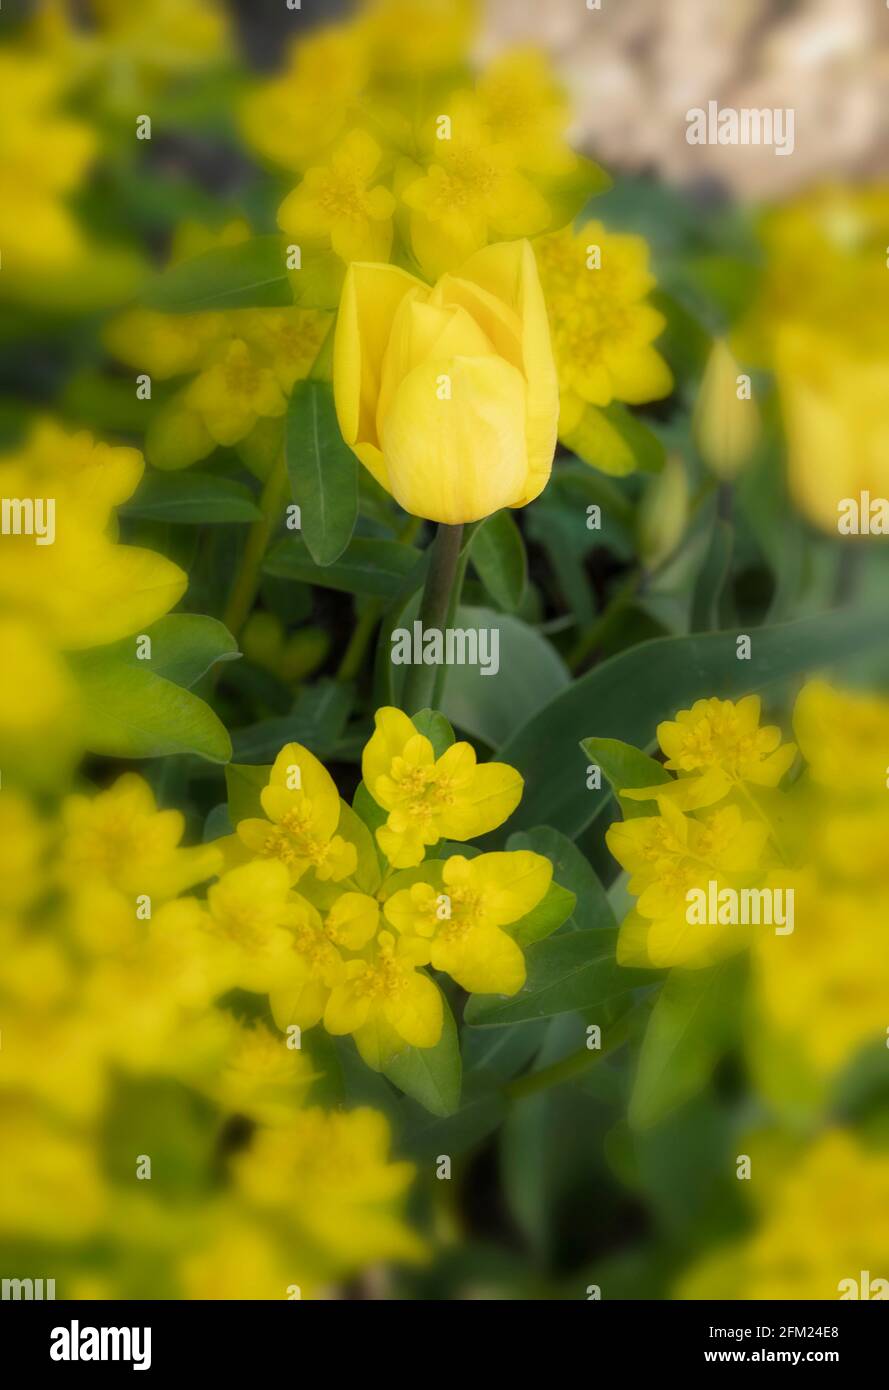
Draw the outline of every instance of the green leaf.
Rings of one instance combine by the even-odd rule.
[[[586,789],[584,754],[578,743],[594,714],[599,733],[644,748],[652,745],[657,724],[702,697],[736,698],[817,666],[820,670],[889,637],[889,613],[883,609],[870,612],[839,610],[792,622],[750,630],[752,653],[750,661],[736,659],[736,631],[652,639],[602,662],[559,694],[499,747],[498,758],[517,767],[525,779],[525,793],[514,819],[521,825],[552,824],[574,838],[592,821],[603,803],[603,795]]]
[[[411,716],[413,722],[418,731],[428,739],[432,745],[434,754],[437,760],[455,741],[454,730],[444,715],[437,711],[429,709],[424,709]]]
[[[618,796],[621,790],[669,783],[673,780],[662,764],[631,745],[616,739],[587,738],[581,741],[581,747],[594,764],[598,765],[604,773],[614,794],[618,799],[625,818],[632,818],[656,814],[656,806],[651,802],[643,802]]]
[[[388,601],[394,600],[406,578],[416,565],[418,554],[413,548],[391,541],[353,537],[335,563],[321,567],[314,562],[304,542],[296,538],[283,540],[272,547],[263,566],[264,572],[277,577],[315,584],[325,588],[382,598]]]
[[[210,616],[175,613],[164,616],[146,629],[145,633],[127,638],[93,652],[72,657],[75,662],[93,658],[111,663],[119,662],[140,672],[146,671],[189,689],[216,663],[240,659],[241,654],[234,637],[222,623]],[[149,637],[151,658],[139,658],[140,637]]]
[[[147,307],[165,312],[186,313],[210,310],[217,311],[247,308],[293,306],[294,298],[286,265],[286,239],[277,234],[249,239],[234,246],[216,247],[177,264],[165,271],[148,286],[141,299]]]
[[[444,1117],[452,1115],[459,1109],[462,1084],[462,1067],[457,1029],[449,1006],[443,996],[444,1018],[441,1038],[434,1048],[408,1047],[383,1068],[383,1073],[392,1083],[434,1115]]]
[[[667,1114],[689,1099],[705,1086],[719,1057],[737,1030],[742,968],[736,958],[704,970],[671,970],[659,994],[641,1046],[638,1068],[629,1108],[629,1122],[633,1128],[647,1128],[657,1123]]]
[[[229,816],[232,826],[236,826],[241,820],[266,817],[260,799],[260,792],[268,783],[272,765],[250,765],[230,763],[225,767],[225,775]]]
[[[604,408],[587,405],[581,420],[575,428],[560,434],[561,442],[585,462],[605,473],[614,476],[623,476],[636,471],[655,473],[662,468],[665,456],[664,446],[654,433],[621,404],[614,403]]]
[[[454,617],[454,628],[484,630],[496,635],[497,671],[491,659],[489,674],[482,674],[481,666],[451,665],[446,672],[441,707],[454,726],[496,748],[571,681],[567,669],[553,647],[538,633],[518,618],[489,609],[460,607]],[[489,654],[493,658],[495,638],[491,635]]]
[[[521,604],[527,581],[527,560],[521,532],[509,511],[504,510],[491,516],[478,527],[471,540],[471,556],[473,564],[488,592],[499,606],[509,612],[514,612]]]
[[[617,924],[604,887],[584,854],[564,835],[550,827],[537,827],[531,830],[512,834],[507,841],[507,850],[529,849],[546,856],[552,862],[554,881],[575,894],[576,902],[573,915],[576,925],[583,930],[606,927],[614,928]]]
[[[434,1160],[441,1154],[448,1154],[452,1159],[474,1148],[502,1122],[505,1106],[502,1088],[490,1074],[467,1074],[461,1106],[454,1113],[444,1116],[421,1109],[410,1099],[400,1101],[402,1129],[399,1140],[403,1151],[413,1157]]]
[[[231,756],[231,743],[228,733],[210,706],[188,691],[149,670],[147,662],[129,662],[109,648],[69,656],[83,700],[85,743],[94,752],[118,758],[146,758],[191,752],[212,762],[227,763]]]
[[[552,881],[543,899],[535,908],[507,928],[509,934],[522,948],[551,935],[572,916],[577,900],[575,894]]]
[[[122,516],[180,524],[194,524],[198,525],[253,521],[260,517],[261,513],[249,488],[234,480],[197,471],[163,472],[151,469],[147,471],[134,497],[119,510]]]
[[[305,379],[296,384],[289,400],[286,427],[286,459],[293,500],[300,506],[302,538],[313,560],[320,566],[329,566],[342,555],[352,536],[358,512],[357,459],[343,439],[338,423],[330,383]]]
[[[352,693],[350,688],[330,678],[324,678],[302,688],[289,715],[268,718],[238,731],[233,735],[236,760],[241,763],[264,762],[275,759],[283,746],[291,742],[303,744],[319,758],[329,756],[341,734],[351,707]]]
[[[588,1009],[619,997],[656,978],[655,972],[628,969],[618,965],[615,956],[617,933],[614,928],[600,928],[590,931],[579,931],[556,935],[530,946],[526,951],[527,979],[525,986],[514,996],[474,995],[468,1000],[464,1013],[464,1021],[474,1026],[501,1026],[530,1022],[564,1013]]]

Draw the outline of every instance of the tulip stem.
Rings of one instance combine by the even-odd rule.
[[[441,632],[447,627],[449,617],[456,608],[468,553],[464,553],[462,545],[463,525],[452,526],[440,523],[431,547],[430,561],[420,607],[419,616],[423,631],[434,630]],[[412,714],[433,705],[440,687],[444,669],[418,664],[408,666],[402,697],[402,705],[406,713]]]

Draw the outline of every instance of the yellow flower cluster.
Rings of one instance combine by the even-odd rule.
[[[284,918],[268,893],[258,903],[238,870],[210,889],[207,908],[181,893],[219,873],[224,858],[216,845],[182,848],[183,816],[159,808],[143,779],[127,773],[105,792],[67,796],[53,819],[39,818],[31,802],[9,790],[0,791],[0,1006],[4,1020],[0,1074],[0,1238],[23,1248],[48,1241],[63,1272],[75,1255],[77,1273],[59,1278],[58,1297],[140,1297],[134,1270],[152,1268],[152,1288],[171,1298],[309,1298],[374,1261],[419,1258],[424,1250],[400,1214],[413,1166],[391,1160],[388,1125],[370,1109],[323,1110],[310,1094],[315,1075],[309,1057],[263,1021],[243,1021],[219,1002],[251,956],[244,935],[265,936],[270,961]],[[283,865],[262,862],[245,870],[264,883],[276,868],[289,881]],[[181,1202],[182,1167],[189,1174],[187,1212]],[[236,1146],[224,1137],[236,1120],[240,1137]],[[117,1118],[129,1114],[124,1137]]]
[[[84,248],[80,231],[65,199],[80,185],[96,153],[95,135],[87,124],[66,114],[63,103],[70,83],[64,66],[45,57],[9,48],[0,54],[0,241],[5,276],[58,270],[75,262]]]
[[[213,944],[212,958],[227,984],[267,994],[278,1027],[309,1029],[321,1022],[330,1035],[351,1034],[365,1062],[379,1070],[407,1046],[429,1048],[440,1040],[445,1012],[440,991],[423,967],[431,964],[471,992],[514,994],[525,982],[524,956],[509,930],[544,899],[553,875],[549,859],[529,851],[424,857],[442,841],[468,841],[497,827],[516,809],[523,788],[518,772],[501,763],[478,764],[472,746],[458,741],[436,756],[432,743],[402,711],[383,707],[363,757],[363,778],[379,821],[375,835],[339,796],[330,774],[306,748],[290,743],[278,756],[259,799],[264,816],[240,819],[234,836],[219,843],[228,867],[203,904],[183,899],[166,908],[164,921],[180,936],[190,932]]]
[[[379,0],[360,9],[356,19],[298,42],[285,74],[262,85],[247,101],[242,119],[246,138],[258,152],[302,177],[278,209],[278,226],[311,254],[332,252],[346,263],[393,263],[431,283],[469,266],[486,246],[530,237],[534,246],[551,326],[562,393],[561,438],[575,453],[609,472],[627,472],[633,460],[599,409],[615,402],[638,404],[670,394],[672,374],[653,344],[666,322],[646,300],[654,285],[644,238],[610,233],[593,221],[574,231],[569,224],[589,196],[607,184],[601,170],[578,157],[564,139],[571,113],[565,96],[540,51],[522,48],[503,54],[473,78],[468,65],[471,7],[430,0]],[[427,325],[404,338],[403,358],[444,360],[456,348],[458,324],[450,324],[450,338],[432,314]],[[463,326],[460,351],[474,357],[491,352],[468,320]],[[477,321],[484,306],[477,295],[459,302]],[[510,278],[488,290],[511,306]],[[439,506],[442,517],[427,509],[418,514],[451,521],[454,510]],[[486,315],[511,320],[502,306],[491,304]],[[419,68],[424,79],[420,101],[415,76]],[[502,353],[501,335],[494,334],[494,351]]]
[[[105,344],[114,356],[160,382],[187,376],[190,380],[153,414],[146,435],[146,449],[150,462],[163,469],[181,469],[208,455],[217,446],[249,445],[249,437],[265,424],[280,438],[288,397],[295,382],[307,376],[329,331],[331,314],[295,308],[252,309],[184,314],[166,314],[142,308],[129,309],[110,322],[105,331]],[[173,265],[202,251],[242,243],[250,233],[245,223],[235,220],[215,234],[186,222],[179,228],[173,244],[171,260]],[[266,440],[259,445],[259,457],[270,458],[275,451]],[[257,471],[263,472],[255,449],[250,456]]]
[[[99,443],[89,433],[65,431],[50,421],[37,422],[22,447],[0,459],[0,490],[6,510],[0,557],[0,641],[15,679],[6,681],[0,694],[0,748],[7,773],[25,757],[40,766],[77,749],[78,700],[63,653],[101,646],[140,631],[170,610],[184,593],[188,578],[178,566],[154,552],[117,543],[114,533],[114,509],[132,495],[143,473],[143,460],[138,450]]]
[[[779,728],[760,726],[760,698],[750,695],[738,702],[704,699],[658,727],[658,740],[674,778],[648,787],[622,790],[627,807],[640,804],[642,813],[610,826],[606,839],[612,853],[629,875],[628,887],[637,902],[622,924],[617,953],[622,964],[701,968],[750,945],[759,1032],[767,1030],[773,1053],[792,1044],[814,1076],[832,1076],[865,1045],[885,1035],[885,999],[889,981],[889,960],[883,946],[889,894],[884,848],[889,822],[885,801],[889,760],[889,701],[836,688],[815,679],[801,689],[792,723],[805,766],[787,790],[778,788],[796,758],[796,746],[782,743]],[[765,890],[794,895],[792,931],[784,933],[725,914],[726,920],[689,921],[689,892],[696,889],[716,900],[725,888]]]
[[[604,427],[594,407],[606,407],[615,402],[640,404],[669,395],[673,385],[671,371],[652,343],[665,328],[665,318],[646,300],[656,283],[648,267],[649,249],[642,236],[607,232],[601,223],[590,221],[576,229],[569,227],[538,239],[535,247],[540,276],[549,313],[561,391],[560,439],[579,453],[590,452],[592,460],[604,468],[600,434]]]
[[[539,234],[567,221],[560,204],[564,182],[576,176],[581,164],[564,140],[570,114],[565,97],[539,53],[522,49],[499,58],[473,82],[467,64],[475,6],[430,0],[370,0],[350,22],[325,27],[315,35],[295,41],[284,74],[260,85],[245,103],[242,124],[247,141],[265,158],[301,175],[301,182],[279,208],[281,230],[310,246],[330,248],[345,261],[387,261],[397,226],[412,258],[427,279],[436,279],[490,242]]]
[[[756,1137],[747,1145],[756,1175],[755,1195],[760,1209],[758,1227],[748,1239],[704,1259],[683,1278],[678,1290],[679,1297],[694,1299],[790,1300],[885,1299],[889,1293],[889,1165],[885,1149],[868,1147],[849,1131],[834,1128],[823,1133],[802,1156],[772,1133]]]
[[[882,499],[889,495],[889,480],[884,443],[889,425],[889,357],[884,326],[889,309],[889,280],[886,269],[886,228],[889,217],[889,190],[885,183],[863,188],[828,186],[768,214],[762,232],[767,261],[762,289],[750,319],[742,328],[744,349],[775,369],[786,436],[789,483],[793,499],[809,521],[836,536],[844,499],[853,499],[857,507],[862,490]]]

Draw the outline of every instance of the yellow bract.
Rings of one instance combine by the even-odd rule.
[[[394,893],[385,903],[385,917],[406,937],[414,936],[428,941],[432,967],[446,972],[469,992],[514,994],[525,984],[526,972],[523,953],[505,929],[534,909],[546,893],[552,878],[551,861],[529,850],[481,855],[473,859],[453,855],[444,862],[441,886],[422,881]]]
[[[519,772],[503,763],[477,764],[475,752],[468,743],[454,743],[437,759],[430,741],[419,733],[408,716],[393,707],[377,710],[375,732],[364,751],[362,766],[364,782],[374,799],[389,813],[386,824],[377,830],[377,841],[394,868],[409,867],[421,863],[426,847],[434,845],[441,839],[467,840],[489,832],[509,817],[521,798],[523,782]]]
[[[530,246],[521,242],[488,247],[474,256],[454,275],[444,275],[433,290],[395,266],[352,264],[346,276],[336,333],[334,375],[337,412],[344,437],[377,481],[414,515],[452,524],[480,519],[505,506],[522,507],[541,492],[549,478],[555,442],[558,407],[555,372],[544,305]]]
[[[319,879],[343,880],[354,871],[357,861],[356,849],[335,833],[340,820],[340,799],[333,780],[318,760],[300,744],[291,743],[281,750],[272,769],[268,786],[262,791],[261,800],[268,821],[252,818],[239,822],[238,833],[245,846],[255,854],[280,861],[288,870],[291,882],[295,883],[311,867]]]
[[[392,238],[392,216],[395,209],[395,199],[391,192],[375,181],[382,152],[378,144],[365,132],[355,129],[332,152],[329,165],[308,169],[301,183],[284,201],[278,211],[278,225],[290,236],[308,239],[320,245],[329,245],[345,261],[358,260],[379,261],[388,259]]]
[[[586,405],[605,407],[613,401],[640,404],[666,395],[673,389],[670,369],[652,344],[665,327],[665,318],[646,301],[656,283],[648,268],[648,245],[642,237],[608,232],[600,222],[588,222],[575,231],[570,227],[535,241],[535,252],[550,320],[562,394],[561,436],[568,436],[580,425]]]

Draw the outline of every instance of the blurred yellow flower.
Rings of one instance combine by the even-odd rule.
[[[453,743],[437,760],[431,742],[417,730],[410,718],[398,709],[386,706],[375,713],[375,732],[363,751],[362,776],[371,795],[388,813],[387,822],[376,831],[377,842],[394,868],[409,867],[421,863],[426,849],[443,838],[465,841],[494,829],[510,816],[522,797],[523,781],[517,770],[500,763],[477,764],[475,750],[466,742]]]
[[[656,282],[648,269],[649,247],[641,236],[608,232],[601,223],[589,221],[576,230],[569,227],[535,241],[535,251],[552,331],[562,399],[559,435],[567,440],[581,424],[586,406],[606,407],[613,401],[640,404],[668,395],[674,382],[668,366],[652,344],[665,327],[665,318],[646,301]]]
[[[481,519],[504,506],[523,507],[544,489],[552,466],[558,406],[556,380],[545,310],[532,252],[526,241],[487,247],[471,258],[456,275],[445,275],[433,290],[395,266],[354,264],[347,272],[336,333],[334,379],[337,410],[343,436],[372,475],[409,513],[449,524]]]
[[[889,779],[889,699],[863,692],[840,690],[821,680],[813,680],[806,683],[798,695],[793,714],[794,732],[812,778],[819,785],[851,795],[882,795]]]
[[[0,54],[0,235],[4,272],[29,273],[62,268],[75,262],[85,246],[79,229],[63,198],[80,184],[96,152],[96,139],[88,126],[64,114],[61,108],[67,82],[65,66],[47,59],[28,56],[24,51],[9,48]]]
[[[179,847],[185,828],[184,816],[177,810],[158,810],[150,786],[135,773],[125,773],[107,790],[94,796],[72,795],[62,805],[63,830],[60,872],[65,882],[75,889],[94,879],[134,899],[144,894],[159,902],[212,877],[222,864],[218,850],[210,844],[188,848]]]
[[[186,404],[198,414],[207,430],[217,444],[232,446],[244,438],[261,418],[278,417],[285,413],[287,402],[275,374],[265,362],[252,353],[248,343],[235,337],[222,348],[219,358],[207,365],[187,388],[184,399]]]
[[[490,241],[535,235],[548,228],[552,210],[543,195],[518,167],[512,147],[496,143],[489,134],[474,95],[463,92],[452,97],[447,114],[452,126],[447,138],[431,139],[432,157],[424,173],[416,179],[405,178],[400,195],[411,211],[410,230],[412,249],[425,275],[431,280],[456,269]]]
[[[828,1130],[801,1154],[790,1153],[782,1164],[780,1154],[764,1154],[758,1170],[765,1185],[757,1227],[747,1240],[702,1260],[681,1282],[678,1296],[691,1299],[822,1300],[872,1296],[861,1287],[863,1272],[883,1281],[889,1277],[889,1153],[865,1148],[855,1136],[843,1130]]]
[[[212,1088],[216,1099],[224,1110],[245,1116],[261,1124],[281,1124],[289,1122],[314,1077],[310,1061],[301,1050],[288,1045],[288,1039],[261,1023],[252,1026],[234,1025],[231,1046],[226,1062]]]
[[[762,820],[745,820],[737,806],[725,806],[700,819],[684,815],[668,797],[658,798],[658,816],[640,816],[611,825],[605,835],[608,849],[629,873],[628,889],[637,899],[636,907],[622,923],[616,958],[624,965],[704,967],[740,948],[747,939],[747,930],[738,923],[697,923],[688,921],[688,893],[695,888],[707,892],[712,881],[719,891],[743,882],[746,876],[762,868],[768,832]]]
[[[367,57],[363,40],[354,25],[325,26],[316,33],[293,41],[289,51],[288,64],[283,74],[258,85],[242,105],[241,122],[246,141],[262,156],[283,167],[300,173],[324,154],[343,131],[352,108],[364,88],[367,74]]]
[[[246,1198],[259,1209],[273,1212],[316,1251],[323,1269],[342,1275],[373,1261],[388,1259],[416,1259],[424,1253],[422,1244],[401,1218],[401,1201],[415,1173],[411,1163],[390,1161],[390,1127],[381,1113],[364,1107],[347,1112],[325,1112],[318,1108],[302,1109],[287,1126],[262,1129],[255,1134],[248,1149],[233,1161],[237,1180]]]
[[[384,261],[388,259],[392,238],[392,218],[396,201],[390,190],[375,182],[382,153],[376,141],[363,130],[352,130],[333,151],[326,166],[309,168],[300,184],[287,197],[278,210],[278,225],[287,235],[329,245],[346,262],[355,260]]]

